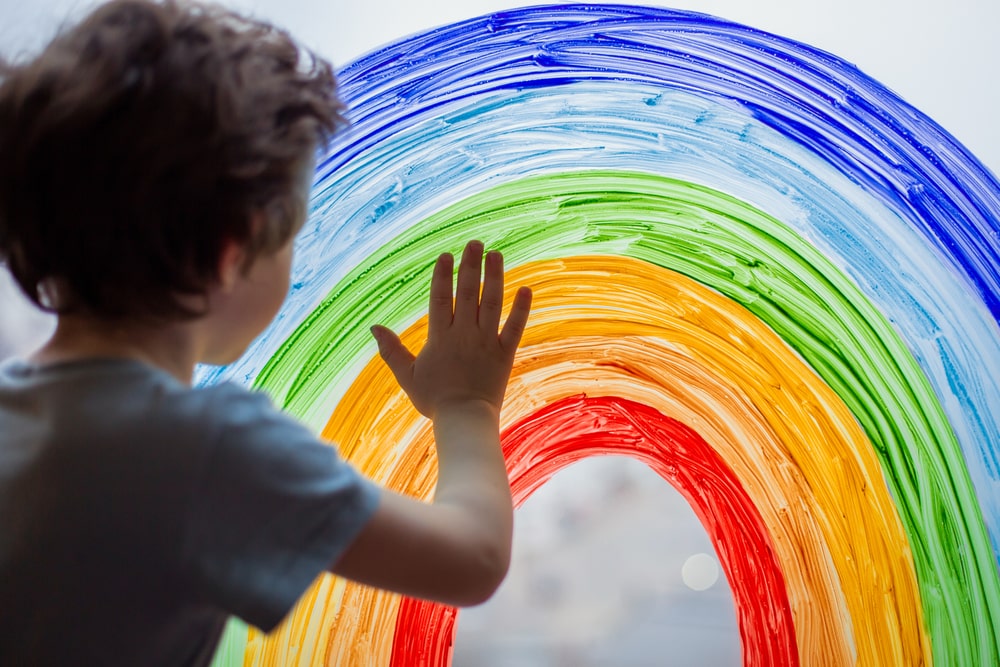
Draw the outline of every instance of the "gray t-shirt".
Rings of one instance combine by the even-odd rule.
[[[132,360],[92,360],[39,367],[17,360],[0,364],[0,665],[208,665],[229,613],[267,632],[280,622],[309,584],[345,550],[374,512],[380,491],[299,423],[277,410],[266,396],[231,385],[190,389],[163,372]]]

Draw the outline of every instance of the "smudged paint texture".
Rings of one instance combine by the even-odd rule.
[[[1000,474],[996,455],[1000,441],[1000,183],[942,129],[852,66],[816,49],[707,16],[634,6],[566,5],[509,11],[420,34],[364,57],[339,72],[352,123],[319,163],[308,226],[298,240],[292,294],[275,323],[238,364],[200,376],[205,384],[231,378],[261,388],[335,444],[357,467],[384,484],[426,499],[432,495],[436,471],[429,425],[413,412],[378,360],[366,329],[376,321],[394,327],[419,347],[431,259],[474,236],[507,253],[510,284],[534,286],[537,304],[517,360],[502,420],[504,451],[518,504],[562,467],[584,456],[621,452],[646,462],[687,497],[712,539],[734,594],[745,665],[1000,665]],[[455,611],[376,592],[324,575],[270,638],[233,622],[216,658],[216,665],[445,665],[450,660]]]

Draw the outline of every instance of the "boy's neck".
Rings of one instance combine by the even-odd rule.
[[[85,317],[64,315],[59,317],[55,331],[47,342],[30,357],[34,363],[45,364],[86,359],[107,358],[134,359],[166,371],[185,384],[191,385],[195,365],[199,358],[195,333],[192,327],[183,323],[176,323],[156,326],[107,322]]]

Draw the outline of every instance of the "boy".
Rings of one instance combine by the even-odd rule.
[[[521,289],[501,330],[502,258],[471,241],[462,257],[453,294],[451,255],[438,258],[431,284],[428,341],[415,358],[385,327],[372,327],[382,356],[418,410],[433,421],[440,470],[435,499],[430,505],[377,488],[262,396],[230,385],[192,389],[194,364],[233,362],[275,315],[288,289],[293,237],[304,219],[315,151],[341,123],[330,65],[312,56],[306,58],[285,33],[220,8],[165,0],[113,0],[56,39],[33,61],[0,72],[0,256],[30,299],[59,316],[56,332],[32,357],[0,365],[0,664],[208,664],[229,613],[267,631],[279,623],[303,591],[325,569],[366,584],[455,605],[477,604],[492,595],[508,568],[512,525],[511,498],[499,445],[498,416],[511,366],[530,309],[530,290]]]

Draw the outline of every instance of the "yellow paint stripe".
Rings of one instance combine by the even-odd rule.
[[[786,580],[803,665],[930,665],[931,658],[910,551],[876,457],[862,430],[842,402],[780,338],[742,307],[680,274],[623,257],[584,256],[527,264],[507,272],[509,286],[531,285],[535,291],[535,307],[512,377],[503,416],[504,427],[548,404],[572,394],[615,395],[649,405],[693,427],[732,468],[761,513]],[[429,424],[413,411],[380,360],[372,359],[346,393],[323,432],[363,472],[391,488],[425,499],[432,495],[436,472]],[[327,664],[369,666],[389,663],[398,598],[348,583],[341,594],[317,605],[324,607],[322,622],[306,622],[307,602],[265,644],[295,644],[299,665],[325,657]],[[412,350],[426,337],[426,319],[421,319],[402,335]],[[247,664],[290,664],[271,651],[254,651]],[[333,578],[324,576],[316,588],[329,587]]]

